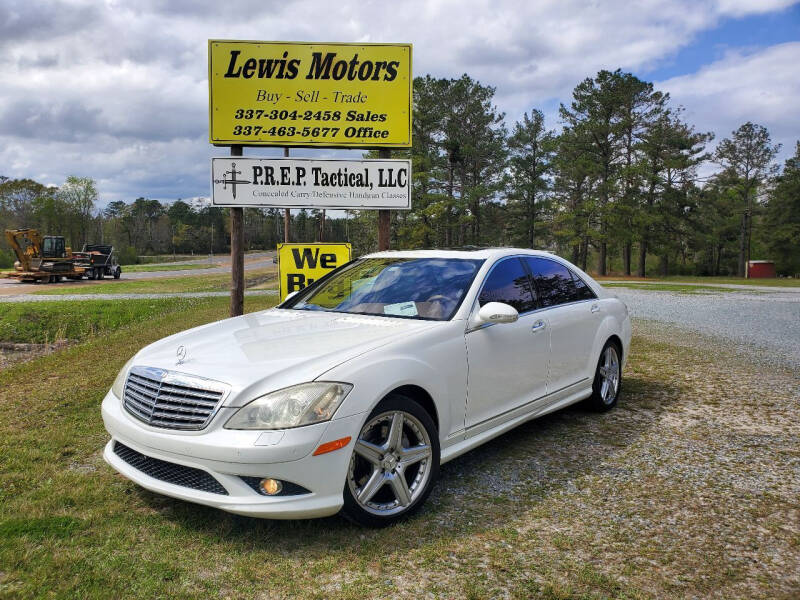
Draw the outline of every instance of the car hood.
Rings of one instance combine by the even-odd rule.
[[[232,387],[225,406],[240,406],[265,393],[303,382],[313,380],[337,365],[390,342],[441,324],[436,322],[362,315],[277,309],[271,309],[205,325],[167,337],[146,347],[135,356],[132,364],[160,368],[223,382]],[[182,345],[185,350],[185,358],[178,364],[177,352]]]

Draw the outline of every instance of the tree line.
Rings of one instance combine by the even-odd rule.
[[[560,131],[547,127],[542,110],[533,109],[510,127],[492,101],[496,90],[465,75],[458,79],[416,78],[414,89],[414,148],[409,152],[414,168],[414,210],[393,215],[397,246],[507,245],[549,249],[602,276],[612,271],[627,275],[682,274],[743,275],[748,259],[774,259],[781,273],[800,274],[800,197],[797,193],[800,145],[779,176],[775,158],[780,149],[763,126],[746,122],[719,143],[713,153],[708,149],[714,133],[699,131],[685,119],[684,110],[673,105],[668,94],[627,72],[603,70],[575,86],[570,102],[559,105]]]
[[[656,275],[676,274],[743,275],[748,259],[772,259],[782,274],[800,274],[800,142],[781,170],[775,159],[780,149],[764,127],[747,121],[709,150],[714,134],[697,130],[665,92],[627,72],[603,70],[575,86],[570,101],[559,106],[559,129],[548,127],[542,111],[534,108],[510,126],[494,103],[495,89],[465,75],[456,79],[417,77],[414,82],[413,149],[393,154],[413,160],[412,210],[392,212],[392,247],[520,246],[552,250],[595,274]],[[48,187],[32,180],[0,178],[0,227],[36,227],[46,234],[65,235],[75,249],[87,242],[115,244],[125,264],[147,254],[204,254],[229,252],[228,210],[179,200],[168,204],[146,198],[111,202],[99,211],[97,188],[90,178],[70,177],[59,187]],[[302,210],[290,214],[291,241],[350,241],[357,255],[377,249],[375,211],[324,212]],[[283,240],[284,210],[247,208],[244,212],[246,249],[270,249]]]

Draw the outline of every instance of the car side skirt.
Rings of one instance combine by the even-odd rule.
[[[455,436],[446,441],[443,445],[440,462],[445,463],[526,422],[556,411],[588,398],[592,393],[592,380],[587,378],[558,391],[554,392],[513,410],[471,427],[459,436]]]

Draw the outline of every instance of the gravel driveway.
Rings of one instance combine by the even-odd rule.
[[[678,339],[682,332],[697,332],[717,338],[734,345],[739,352],[752,353],[754,357],[777,366],[800,368],[800,288],[785,288],[780,291],[756,290],[686,294],[653,290],[643,290],[619,287],[609,289],[626,303],[634,319],[634,329],[638,318],[668,324],[676,329],[673,339]]]

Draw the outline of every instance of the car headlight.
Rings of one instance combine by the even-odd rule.
[[[273,392],[257,398],[238,410],[223,426],[227,429],[241,429],[254,430],[291,428],[330,420],[337,409],[352,388],[350,384],[334,382],[311,382],[297,385]]]
[[[117,376],[112,386],[111,391],[120,401],[123,397],[124,391],[124,386],[126,379],[127,374],[130,368],[134,358],[130,358],[126,363],[120,371]]]

